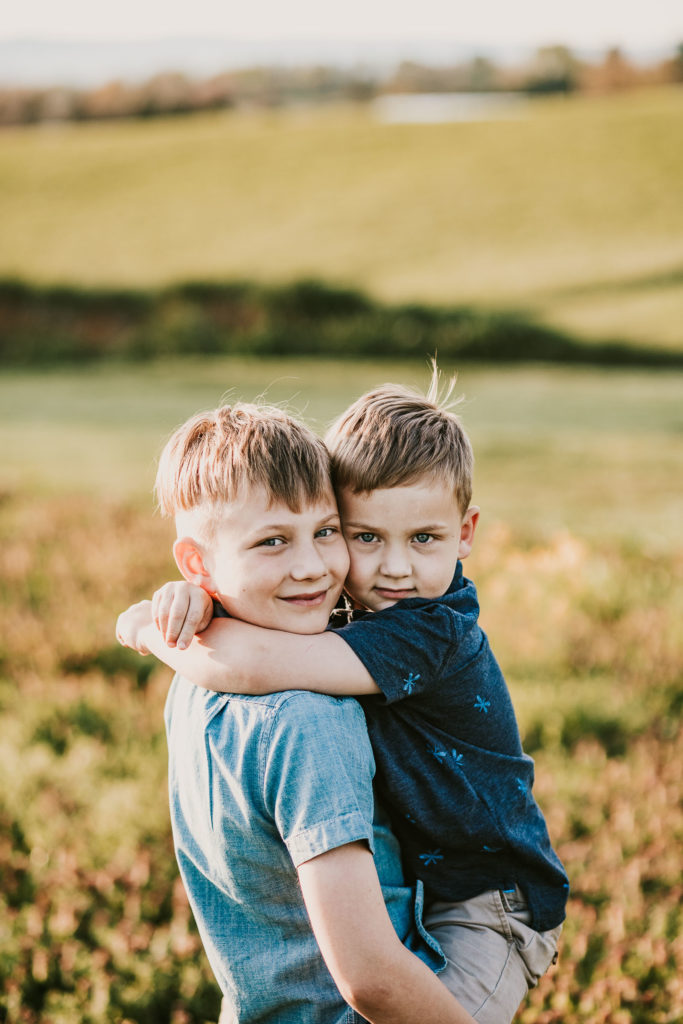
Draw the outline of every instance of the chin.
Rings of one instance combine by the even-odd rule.
[[[310,635],[324,632],[327,626],[331,612],[327,611],[323,612],[317,609],[315,614],[311,613],[301,616],[292,616],[287,623],[277,627],[285,631],[305,635]]]
[[[281,629],[287,632],[300,635],[314,635],[322,633],[325,631],[327,624],[327,619],[323,625],[317,623],[313,624],[307,623],[297,623],[279,627]]]

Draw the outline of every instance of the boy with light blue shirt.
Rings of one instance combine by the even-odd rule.
[[[209,692],[176,675],[170,690],[165,711],[169,752],[169,787],[174,843],[180,871],[209,961],[224,995],[221,1021],[267,1024],[339,1024],[364,1019],[381,1024],[421,1021],[437,1024],[466,1024],[472,1020],[432,972],[444,967],[443,954],[421,925],[420,893],[404,883],[398,846],[381,814],[373,814],[373,758],[363,714],[358,702],[305,691],[256,696]],[[329,457],[321,441],[279,410],[237,404],[194,417],[174,434],[162,455],[156,489],[162,511],[175,517],[178,536],[173,548],[177,563],[187,578],[200,578],[226,613],[274,631],[305,635],[321,631],[338,599],[349,564],[329,477]],[[116,625],[119,641],[128,643],[146,613],[144,603],[123,614]]]
[[[480,512],[471,502],[473,456],[470,443],[457,417],[439,399],[436,373],[428,397],[389,385],[361,397],[328,432],[336,490],[351,564],[344,588],[362,616],[313,638],[258,630],[244,623],[214,621],[185,651],[164,646],[163,638],[185,640],[194,628],[205,626],[212,611],[193,592],[170,585],[155,596],[155,613],[163,634],[146,626],[147,645],[165,662],[180,667],[197,683],[221,691],[229,669],[230,686],[246,692],[308,688],[335,695],[354,694],[362,700],[377,766],[376,789],[389,811],[409,876],[424,883],[428,901],[425,923],[448,956],[443,981],[481,1024],[501,1024],[512,1019],[522,999],[554,960],[568,893],[567,877],[549,839],[544,819],[532,795],[533,763],[523,752],[508,689],[479,622],[475,586],[463,576],[461,562],[470,552]],[[210,594],[204,580],[184,574]]]

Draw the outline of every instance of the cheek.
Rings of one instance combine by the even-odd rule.
[[[434,564],[425,569],[424,579],[430,590],[434,592],[432,596],[438,596],[444,593],[450,584],[455,566],[451,566],[449,561],[443,561],[439,560],[435,560]]]
[[[246,574],[241,572],[238,582],[240,599],[244,602],[254,605],[262,603],[270,599],[281,583],[281,574],[273,571],[273,567],[264,560],[261,564],[253,566]]]
[[[362,582],[370,577],[371,573],[371,558],[360,556],[355,552],[352,558],[351,557],[348,578],[355,581]]]
[[[343,581],[349,572],[350,566],[350,562],[349,553],[345,543],[340,546],[337,557],[336,568],[337,576]]]

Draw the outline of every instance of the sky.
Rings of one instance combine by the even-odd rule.
[[[125,40],[172,37],[224,37],[230,39],[282,39],[285,46],[288,40],[302,39],[393,40],[448,39],[454,43],[499,47],[528,47],[556,43],[592,50],[617,45],[632,52],[663,48],[669,52],[683,37],[683,0],[652,0],[637,2],[626,0],[421,0],[345,0],[341,4],[318,0],[194,0],[180,4],[175,0],[112,0],[98,4],[88,0],[23,0],[5,4],[0,25],[0,38],[35,37],[58,39],[108,39]]]

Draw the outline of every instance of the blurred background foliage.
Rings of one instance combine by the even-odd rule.
[[[564,45],[541,46],[532,55],[512,61],[482,54],[444,65],[407,59],[383,69],[364,66],[347,68],[319,63],[308,66],[259,66],[227,70],[218,74],[200,78],[176,71],[158,73],[144,81],[115,80],[90,88],[0,86],[0,125],[50,123],[130,117],[144,118],[195,113],[206,109],[275,108],[294,103],[324,104],[334,102],[365,104],[383,95],[501,92],[529,95],[575,94],[600,95],[645,87],[683,83],[683,42],[666,55],[635,60],[619,47],[611,47],[599,54],[581,55]]]

